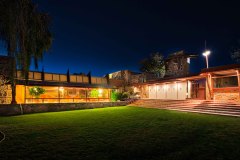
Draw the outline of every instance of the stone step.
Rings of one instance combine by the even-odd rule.
[[[196,109],[211,110],[221,110],[225,111],[223,110],[228,111],[233,111],[240,112],[240,109],[238,108],[232,108],[221,106],[223,107],[212,107],[198,106],[180,106],[182,107],[176,106],[173,106],[169,107],[162,107],[166,109],[176,108],[183,109],[181,108],[188,109]]]
[[[216,101],[208,100],[210,101],[206,100],[138,100],[134,103],[138,102],[145,103],[147,102],[148,103],[152,102],[153,103],[161,102],[159,103],[173,103],[171,104],[176,103],[181,103],[179,102],[184,103],[208,103],[215,104],[219,103],[220,104],[224,103],[227,104],[240,105],[240,103],[236,103],[235,101],[235,103],[230,101]]]
[[[210,114],[214,114],[231,116],[235,116],[240,117],[240,103],[236,103],[229,101],[221,101],[201,100],[153,100],[147,99],[149,100],[138,100],[131,104],[131,106],[140,106],[150,108],[155,108],[172,110],[188,112],[201,113]]]
[[[198,106],[196,105],[203,106],[226,106],[240,108],[240,105],[225,104],[223,103],[219,104],[221,103],[217,104],[213,104],[203,103],[198,104],[200,103],[190,103],[192,104],[188,103],[190,104],[179,103],[177,104],[161,104],[164,105],[168,106],[173,105],[177,106],[182,105],[187,105],[185,106],[189,105]],[[154,104],[152,103],[144,103],[147,104]]]
[[[233,112],[239,112],[240,114],[240,110],[233,109],[225,108],[210,108],[212,107],[207,108],[197,107],[192,109],[196,109],[209,110],[214,110],[212,111],[216,110],[214,111],[220,111]]]
[[[217,111],[222,112],[230,112],[239,113],[240,115],[240,110],[233,109],[221,108],[214,108],[208,107],[210,108],[195,107],[191,108],[187,107],[168,107],[163,109],[180,109],[195,110],[203,110],[208,111],[206,110],[211,111],[215,111],[219,112]]]
[[[161,108],[164,109],[184,109],[199,110],[197,109],[206,110],[217,111],[232,112],[239,112],[240,114],[240,110],[225,108],[213,108],[209,107],[209,108],[204,107],[206,108],[202,107],[192,107],[194,108],[190,107],[164,107],[166,108]],[[159,106],[158,108],[160,108],[161,109]]]
[[[214,111],[202,110],[197,110],[183,109],[168,109],[171,110],[185,112],[201,113],[208,114],[223,115],[227,116],[231,116],[240,117],[240,113],[236,112],[238,113],[232,112],[218,112],[216,111],[212,112]]]
[[[181,103],[175,104],[169,104],[155,103],[134,103],[130,105],[152,105],[167,106],[183,106],[183,105],[187,106],[191,105],[190,106],[194,105],[192,106],[216,106],[216,107],[220,106],[233,107],[240,108],[240,105],[236,105],[224,104],[200,104],[196,103],[188,104]]]

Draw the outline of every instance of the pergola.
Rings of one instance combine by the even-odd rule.
[[[200,75],[205,76],[206,78],[206,84],[207,90],[206,90],[209,94],[209,98],[212,99],[213,99],[215,93],[223,91],[228,93],[233,92],[238,92],[239,96],[238,98],[240,98],[240,64],[234,64],[230,65],[216,67],[208,68],[202,70]],[[233,87],[215,88],[214,85],[214,79],[218,78],[233,77],[235,76],[237,77],[238,85],[239,86]]]

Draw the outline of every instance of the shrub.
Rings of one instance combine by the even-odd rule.
[[[111,92],[111,101],[116,102],[114,101],[120,100],[120,96],[119,92],[118,92],[114,90]]]
[[[127,92],[123,92],[125,93],[122,93],[121,98],[121,100],[124,100],[129,98],[130,96],[131,95]]]
[[[29,88],[29,91],[30,95],[36,97],[34,98],[39,98],[39,96],[45,93],[45,89],[38,86],[33,86],[35,87]]]
[[[118,92],[113,90],[111,93],[111,101],[115,102],[116,101],[121,100],[125,100],[129,98],[130,96],[128,92],[122,92],[124,93]]]
[[[99,91],[96,89],[92,89],[90,92],[90,97],[93,98],[98,98],[99,94]]]

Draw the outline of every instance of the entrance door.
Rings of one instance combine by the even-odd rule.
[[[205,80],[195,80],[197,81],[192,81],[191,90],[191,98],[196,99],[205,99]]]

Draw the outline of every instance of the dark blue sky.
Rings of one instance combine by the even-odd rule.
[[[212,52],[209,58],[210,66],[222,65],[232,63],[230,56],[230,50],[239,38],[240,28],[240,15],[238,1],[213,1],[209,2],[204,0],[198,1],[193,1],[149,0],[33,0],[38,4],[40,9],[49,13],[52,17],[52,29],[54,36],[53,46],[50,51],[46,54],[42,63],[46,71],[53,72],[65,73],[69,67],[71,73],[92,71],[93,75],[101,76],[107,73],[123,69],[128,69],[137,71],[139,67],[139,61],[153,52],[162,52],[166,57],[169,53],[181,50],[191,53],[200,54],[199,58],[193,61],[191,70],[196,72],[205,66],[204,59],[201,54],[204,49],[204,41],[207,40],[207,46]]]

